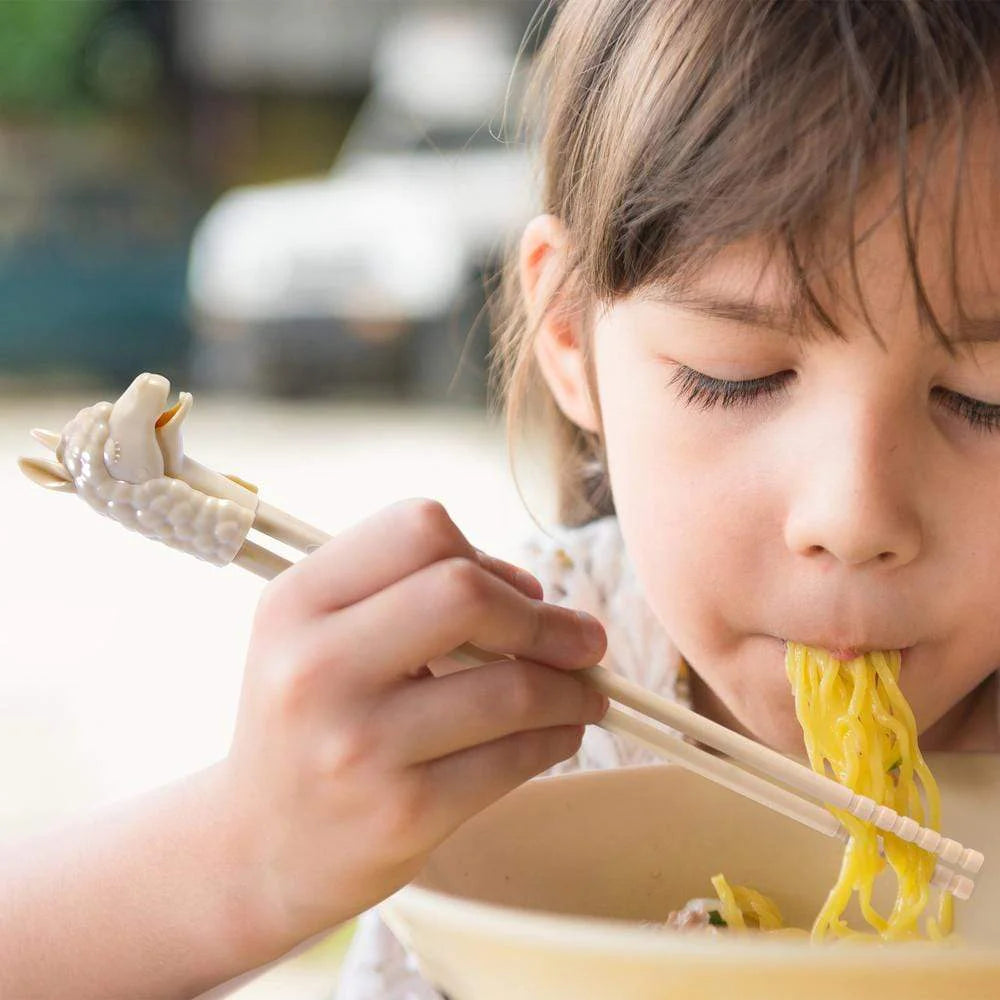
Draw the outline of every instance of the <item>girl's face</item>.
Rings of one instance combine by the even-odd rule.
[[[729,249],[701,274],[683,301],[648,290],[623,298],[594,317],[592,342],[599,400],[590,410],[568,332],[552,323],[542,327],[536,355],[563,410],[581,425],[602,429],[614,499],[629,555],[652,608],[711,696],[715,716],[781,749],[802,751],[802,739],[784,669],[784,642],[793,640],[851,656],[869,649],[903,650],[901,684],[921,731],[962,723],[974,690],[1000,663],[1000,282],[991,282],[990,252],[1000,235],[987,161],[971,159],[959,237],[959,280],[969,321],[948,331],[963,342],[952,356],[918,319],[898,216],[892,211],[857,248],[857,266],[867,308],[884,344],[872,337],[853,295],[848,267],[831,273],[843,296],[821,300],[846,334],[805,336],[785,318],[787,284],[754,243]],[[929,190],[919,232],[920,263],[928,295],[940,319],[950,316],[948,208],[951,174],[946,168]],[[536,219],[535,243],[526,232],[521,274],[530,301],[542,257],[537,243],[546,226]],[[858,216],[861,229],[887,211],[877,187]],[[986,740],[996,740],[994,708]]]

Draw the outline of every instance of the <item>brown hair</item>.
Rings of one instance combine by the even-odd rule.
[[[944,329],[931,307],[919,272],[914,236],[920,220],[909,204],[924,172],[908,166],[909,135],[918,124],[935,125],[926,149],[931,156],[950,125],[956,128],[959,148],[951,208],[951,290],[959,303],[954,257],[966,111],[977,96],[993,97],[992,68],[1000,46],[1000,4],[968,0],[564,0],[558,7],[535,61],[524,107],[528,140],[539,155],[543,211],[559,217],[569,236],[569,259],[552,301],[580,316],[651,283],[680,289],[715,252],[745,237],[761,237],[782,257],[792,281],[792,308],[834,334],[840,333],[809,282],[837,206],[845,206],[844,231],[853,284],[869,327],[877,338],[862,299],[854,256],[854,206],[875,165],[894,152],[898,158],[900,216],[919,315],[945,341]],[[559,521],[574,526],[614,512],[599,434],[585,433],[559,412],[534,362],[533,339],[521,298],[516,245],[509,247],[499,289],[493,294],[494,328],[492,386],[495,401],[505,404],[511,458],[519,429],[540,419],[551,444],[556,470]],[[542,5],[543,18],[557,5]],[[597,399],[591,363],[590,389]]]

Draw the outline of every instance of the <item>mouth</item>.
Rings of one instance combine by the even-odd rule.
[[[845,648],[837,648],[829,649],[829,653],[835,658],[844,662],[848,662],[863,656],[869,652],[875,651],[875,647],[862,648],[854,647],[847,647]]]
[[[181,407],[181,402],[180,400],[171,407],[163,411],[157,419],[154,425],[156,429],[160,429],[170,421],[179,411]]]
[[[816,649],[824,650],[838,660],[846,663],[872,652],[887,652],[896,651],[900,653],[901,659],[905,659],[907,651],[912,648],[912,644],[903,644],[891,642],[883,643],[866,643],[848,642],[832,637],[793,638],[785,637],[777,637],[786,647],[789,642],[793,642]]]

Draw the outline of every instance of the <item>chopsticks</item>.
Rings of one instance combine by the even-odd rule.
[[[635,684],[599,665],[578,672],[583,680],[608,696],[613,703],[598,725],[611,733],[637,741],[661,756],[823,834],[846,841],[849,833],[827,807],[840,809],[975,875],[983,865],[983,855],[875,802],[785,756]],[[190,395],[160,415],[158,402],[170,384],[160,376],[139,375],[120,402],[130,436],[126,444],[138,453],[149,446],[162,448],[172,470],[139,485],[155,485],[173,477],[195,492],[179,499],[189,507],[191,496],[207,502],[199,517],[243,511],[239,518],[230,517],[222,533],[224,544],[198,548],[186,533],[160,534],[143,529],[142,518],[121,519],[126,526],[221,566],[230,561],[268,581],[293,563],[247,537],[251,528],[308,555],[333,537],[260,499],[257,488],[236,477],[224,476],[184,456],[180,449],[179,424],[190,405]],[[129,486],[106,473],[107,413],[115,418],[117,406],[102,404],[79,413],[62,434],[36,429],[32,436],[59,456],[57,462],[22,457],[19,467],[37,484],[63,492],[77,492],[102,513],[117,519],[114,510],[124,507],[120,491]],[[959,898],[968,899],[974,888],[973,880],[937,863],[931,883]],[[471,667],[508,657],[465,644],[444,657]],[[676,732],[723,753],[721,757],[679,737]],[[107,487],[114,491],[114,504],[100,491]],[[101,475],[92,475],[99,464]]]
[[[612,704],[598,725],[609,732],[639,742],[661,756],[824,835],[847,841],[849,834],[836,816],[821,804],[836,807],[916,845],[973,874],[981,870],[984,856],[850,789],[773,750],[635,684],[599,665],[578,671],[582,679],[614,701],[641,714],[633,715]],[[301,551],[310,553],[333,537],[261,501],[253,527]],[[248,539],[233,562],[265,579],[271,579],[292,563]],[[937,864],[930,883],[962,900],[968,899],[974,890],[974,881],[941,864]],[[444,657],[470,668],[506,657],[466,643]],[[725,753],[729,759],[714,755],[663,729],[664,725]],[[737,760],[760,774],[738,767]]]
[[[810,783],[805,780],[811,775],[836,788],[823,802],[852,800],[854,815],[882,810],[883,830],[898,826],[914,833],[908,840],[932,842],[954,854],[975,874],[983,864],[983,856],[916,823],[814,772],[800,764],[657,695],[598,665],[578,672],[584,680],[613,700],[644,713],[648,718],[638,717],[611,705],[598,725],[612,733],[641,743],[658,755],[822,834],[847,842],[849,833],[836,816],[821,806],[734,764],[731,760],[713,755],[650,722],[650,718],[699,739],[692,730],[700,729],[703,722],[721,731],[722,736],[711,735],[721,742],[731,736],[746,742],[750,750],[740,747],[738,760],[756,756],[755,751],[763,750],[777,759],[777,766],[762,766],[766,774],[800,788]],[[962,900],[969,899],[976,885],[973,880],[938,862],[930,883]],[[499,657],[467,644],[447,656],[471,667]]]

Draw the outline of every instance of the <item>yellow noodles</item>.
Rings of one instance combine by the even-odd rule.
[[[819,773],[829,773],[842,784],[930,827],[940,830],[940,798],[938,788],[919,751],[914,717],[898,686],[900,653],[873,652],[845,663],[826,652],[789,642],[786,655],[786,668],[795,698],[796,711],[812,768]],[[813,925],[812,940],[854,935],[842,915],[855,892],[864,920],[886,941],[920,937],[919,919],[928,906],[935,856],[889,833],[883,834],[885,858],[880,857],[878,846],[879,831],[842,810],[832,810],[850,833],[838,878]],[[871,901],[873,882],[888,862],[897,879],[896,900],[889,914],[878,913]],[[925,934],[938,939],[952,930],[952,896],[941,892],[937,918],[926,915]]]
[[[727,927],[732,928],[745,929],[746,925],[742,910],[736,901],[732,890],[724,876],[720,873],[712,878],[712,884],[718,894],[721,905],[720,914]]]
[[[825,651],[788,643],[785,666],[794,693],[796,710],[812,768],[932,829],[940,829],[940,798],[938,788],[919,751],[914,717],[898,686],[900,659],[899,652],[874,652],[850,661],[841,661]],[[936,917],[926,912],[930,898],[930,882],[936,862],[935,856],[838,809],[831,809],[850,834],[838,877],[814,922],[811,934],[812,941],[868,936],[849,927],[843,915],[855,893],[864,920],[883,940],[904,940],[925,936],[938,941],[953,930],[953,897],[940,891]],[[748,915],[763,930],[782,926],[780,913],[768,897],[739,885],[731,887],[721,874],[711,879],[722,905],[721,917],[729,927],[746,928]],[[896,879],[896,898],[889,913],[879,913],[872,901],[873,884],[888,863]],[[884,858],[879,854],[879,836],[883,838]]]
[[[780,911],[774,901],[760,892],[745,886],[731,886],[721,873],[712,878],[711,882],[717,893],[722,904],[720,915],[728,927],[745,928],[748,916],[762,930],[774,930],[784,927]]]

